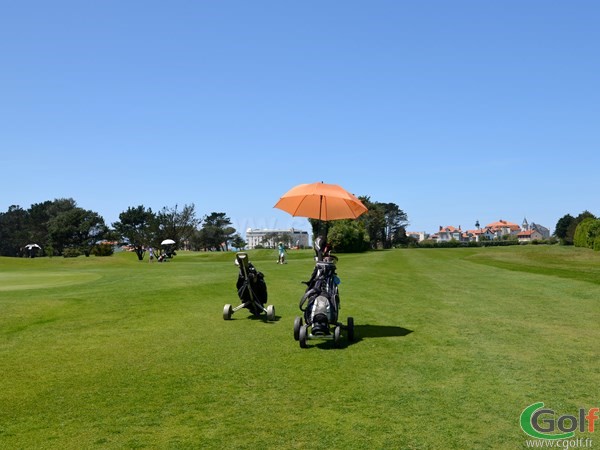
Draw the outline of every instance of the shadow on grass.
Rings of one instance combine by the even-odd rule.
[[[354,325],[354,338],[352,342],[347,339],[347,331],[343,329],[340,349],[346,348],[358,343],[364,339],[387,337],[403,337],[414,332],[412,330],[401,327],[395,326],[368,325]],[[315,340],[315,347],[326,349],[336,349],[332,340],[322,340],[318,342]]]
[[[260,316],[256,316],[251,314],[246,318],[248,319],[257,321],[261,321],[267,323],[272,323],[280,321],[282,317],[276,314],[273,319],[272,321],[267,320],[267,319],[266,315],[262,314]]]
[[[407,335],[413,332],[413,330],[407,329],[402,327],[394,326],[370,325],[369,324],[363,325],[358,324],[354,326],[355,332],[355,340],[359,340],[365,338],[390,337],[402,337]]]

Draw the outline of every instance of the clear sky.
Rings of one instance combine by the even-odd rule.
[[[239,231],[256,227],[308,229],[308,222],[273,208],[279,197],[296,184],[321,181],[339,184],[356,195],[368,195],[375,201],[395,203],[409,215],[409,230],[435,232],[441,224],[468,228],[502,219],[520,223],[525,218],[553,229],[559,217],[588,210],[599,216],[600,123],[600,1],[505,0],[443,1],[271,0],[103,1],[2,1],[0,19],[0,210],[72,196],[80,207],[99,212],[110,226],[128,206],[143,205],[154,209],[194,203],[199,216],[225,211]]]

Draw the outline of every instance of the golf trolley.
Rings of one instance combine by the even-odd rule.
[[[341,345],[342,330],[346,330],[346,336],[349,342],[354,340],[354,321],[353,317],[348,317],[346,326],[337,321],[340,304],[338,285],[340,281],[336,273],[336,263],[337,257],[332,256],[323,238],[319,237],[315,242],[314,247],[317,255],[315,268],[310,280],[306,282],[307,288],[300,301],[299,308],[303,312],[304,324],[302,317],[296,316],[294,323],[294,337],[299,343],[301,348],[306,348],[308,339],[331,339],[338,349]]]
[[[275,309],[273,305],[265,306],[267,299],[267,287],[264,279],[264,275],[255,268],[249,261],[247,253],[239,252],[236,256],[235,264],[239,267],[239,272],[238,279],[236,284],[239,297],[242,303],[234,308],[231,304],[225,304],[223,311],[223,316],[224,320],[230,320],[233,314],[243,308],[247,309],[256,317],[260,317],[264,312],[268,321],[273,321],[275,317]]]

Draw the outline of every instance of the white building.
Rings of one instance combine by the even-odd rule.
[[[495,239],[500,239],[504,236],[510,235],[513,236],[517,236],[519,232],[522,232],[521,228],[518,224],[506,221],[507,220],[501,220],[489,224],[485,227],[489,229],[495,234]]]
[[[525,217],[522,225],[522,229],[525,231],[530,231],[532,230],[538,232],[541,236],[542,237],[537,239],[549,239],[550,237],[550,233],[549,229],[541,225],[534,223],[529,224],[526,218]]]
[[[519,242],[530,242],[534,240],[540,240],[544,239],[544,237],[541,233],[536,230],[524,230],[526,231],[522,231],[517,235]]]
[[[463,234],[463,240],[470,242],[480,242],[486,240],[490,240],[495,239],[496,235],[491,229],[487,228],[482,228],[484,229],[478,228],[480,229],[468,230]]]
[[[406,233],[407,237],[411,237],[415,239],[419,242],[420,242],[426,239],[428,235],[427,234],[426,232],[422,231],[406,231]]]
[[[282,236],[290,236],[291,247],[309,247],[309,237],[308,232],[301,230],[297,230],[293,228],[289,229],[252,229],[250,228],[246,230],[246,240],[248,249],[253,249],[260,245],[264,247],[275,248],[278,244],[276,236],[265,242],[265,237],[268,235],[273,236],[277,235]]]
[[[439,230],[436,234],[437,238],[437,242],[445,242],[453,240],[458,241],[462,241],[462,231],[460,227],[456,228],[453,226],[448,226],[444,227],[440,226]]]

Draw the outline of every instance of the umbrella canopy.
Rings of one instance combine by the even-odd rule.
[[[29,244],[24,247],[28,249],[29,250],[30,250],[34,248],[41,249],[41,247],[37,244]]]
[[[338,185],[318,182],[316,183],[299,185],[293,188],[283,195],[274,207],[287,212],[293,216],[306,217],[326,221],[344,219],[355,219],[367,211],[367,209],[358,198]]]
[[[166,239],[161,242],[161,245],[170,245],[175,244],[175,241],[171,239]]]

